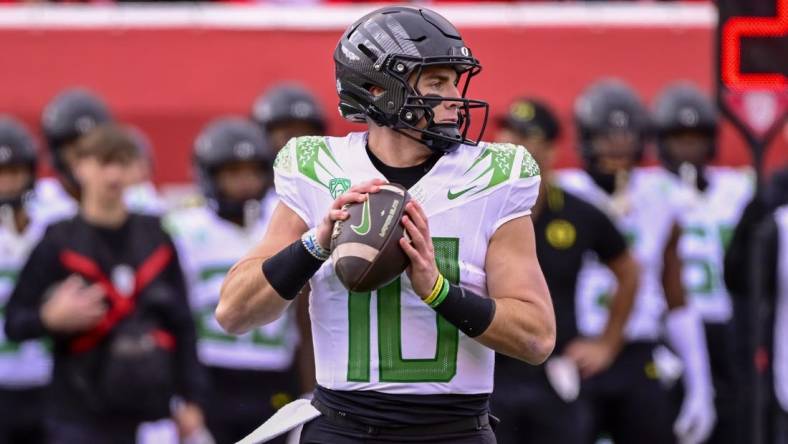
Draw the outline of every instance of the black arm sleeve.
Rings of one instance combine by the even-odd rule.
[[[176,353],[178,381],[178,394],[186,400],[197,404],[204,405],[207,386],[207,377],[206,370],[199,361],[197,353],[197,338],[195,325],[188,300],[187,288],[174,245],[170,244],[174,255],[165,272],[166,281],[174,291],[176,302],[171,322],[172,332],[176,339]]]
[[[65,277],[65,272],[58,262],[58,250],[53,242],[45,235],[32,252],[20,273],[15,287],[6,306],[5,315],[5,333],[10,340],[19,341],[41,337],[49,334],[42,322],[40,315],[41,306],[44,300],[44,295],[51,286]]]
[[[594,242],[592,246],[593,251],[596,253],[601,261],[606,263],[617,258],[627,250],[628,246],[625,238],[605,213],[591,206],[593,214],[590,218],[591,225],[591,229],[595,231]]]

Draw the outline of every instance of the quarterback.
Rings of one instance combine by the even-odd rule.
[[[340,39],[334,54],[340,113],[348,120],[368,124],[368,131],[340,137],[303,137],[291,140],[278,155],[274,166],[276,191],[280,199],[264,239],[230,271],[224,283],[216,313],[217,321],[229,332],[239,334],[279,318],[308,281],[311,288],[310,309],[318,384],[311,404],[321,415],[304,426],[300,442],[343,443],[370,442],[495,443],[488,403],[492,389],[495,351],[535,364],[545,361],[555,345],[555,321],[550,296],[537,260],[530,211],[536,199],[540,180],[537,164],[523,147],[510,144],[487,144],[469,136],[472,114],[482,114],[481,129],[487,121],[487,103],[465,98],[470,81],[482,69],[454,26],[435,12],[421,8],[395,6],[373,11],[350,26]],[[362,202],[387,181],[404,185],[412,196],[401,222],[409,235],[399,241],[411,264],[398,279],[372,293],[348,293],[334,273],[328,251],[334,222],[349,217],[344,205]],[[442,298],[431,298],[438,289]]]

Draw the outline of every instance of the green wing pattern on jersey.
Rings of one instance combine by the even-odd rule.
[[[449,200],[453,200],[463,195],[472,196],[493,188],[507,181],[511,175],[518,146],[511,144],[489,144],[463,174],[463,178],[471,178],[466,182],[466,186],[456,190],[449,189],[447,196]]]
[[[524,149],[524,156],[522,161],[521,168],[520,177],[521,179],[533,177],[540,175],[540,170],[536,162],[528,151]]]
[[[291,174],[293,171],[293,166],[292,157],[295,146],[297,139],[293,138],[279,151],[276,157],[273,165],[276,170]]]
[[[336,179],[342,168],[326,142],[325,136],[305,136],[289,141],[276,157],[273,167],[286,173],[293,173],[295,168],[309,179],[320,184],[330,191],[332,179]]]

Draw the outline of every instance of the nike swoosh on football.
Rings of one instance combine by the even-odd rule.
[[[449,200],[453,200],[461,196],[467,192],[475,188],[475,185],[470,187],[456,193],[454,193],[450,190],[447,191],[447,197]]]
[[[370,230],[371,226],[371,217],[370,212],[369,197],[363,202],[362,215],[362,219],[360,225],[351,225],[351,229],[358,235],[363,236],[367,234]]]

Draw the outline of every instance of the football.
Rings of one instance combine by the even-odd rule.
[[[373,291],[392,281],[404,271],[409,263],[409,259],[399,244],[399,239],[405,234],[401,219],[404,213],[405,204],[410,200],[410,196],[405,188],[397,184],[380,185],[380,191],[369,195],[366,201],[350,205],[346,208],[349,214],[349,219],[335,222],[331,245],[333,265],[339,279],[348,290],[359,292]]]

